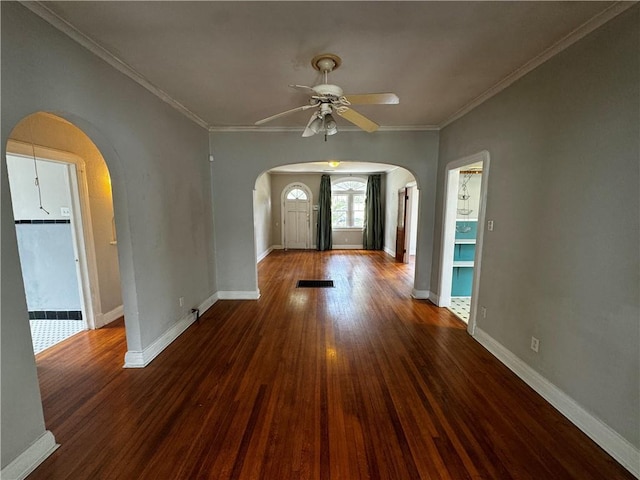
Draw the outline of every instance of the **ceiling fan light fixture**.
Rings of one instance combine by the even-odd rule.
[[[322,120],[323,119],[318,116],[316,116],[309,125],[308,127],[314,134],[318,134],[322,129]]]
[[[325,131],[327,135],[333,135],[337,133],[338,132],[337,128],[337,124],[335,120],[331,114],[327,114],[326,116],[325,114],[324,121]]]

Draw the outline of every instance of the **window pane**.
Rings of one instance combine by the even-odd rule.
[[[353,196],[353,227],[363,227],[364,221],[365,196],[366,195],[355,194]]]
[[[345,212],[336,212],[332,211],[332,226],[335,228],[343,228],[347,227],[347,213]]]
[[[332,211],[346,211],[348,208],[348,195],[332,195]]]
[[[353,215],[354,227],[363,227],[364,223],[364,211],[354,211]]]
[[[366,183],[356,180],[346,180],[344,181],[340,181],[331,186],[333,191],[349,191],[364,192],[366,188]]]
[[[304,200],[308,199],[306,194],[303,190],[295,188],[290,191],[287,195],[287,199],[290,200],[297,200],[295,199]]]
[[[332,197],[332,226],[335,228],[343,228],[347,226],[348,195],[339,194],[337,195],[333,194]]]

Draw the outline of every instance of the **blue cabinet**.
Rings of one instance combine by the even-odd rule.
[[[477,220],[457,220],[456,225],[456,230],[454,252],[451,297],[470,297],[472,291],[473,271],[475,255],[477,228]]]

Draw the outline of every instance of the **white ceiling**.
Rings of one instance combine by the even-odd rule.
[[[32,7],[60,27],[59,19],[52,18],[51,13],[67,22],[63,29],[86,44],[91,42],[131,68],[129,74],[151,88],[164,92],[207,127],[248,127],[261,118],[308,103],[305,95],[289,88],[288,84],[314,85],[320,78],[309,62],[317,53],[332,52],[342,57],[343,65],[330,76],[330,82],[340,85],[346,93],[395,92],[400,98],[400,105],[362,106],[356,109],[386,128],[422,128],[444,124],[536,64],[557,46],[571,43],[572,32],[583,34],[609,17],[615,2],[361,2],[357,1],[289,2],[182,2],[64,2],[54,1]],[[260,127],[303,127],[310,114],[302,111]],[[340,129],[347,125],[344,119],[338,119]]]

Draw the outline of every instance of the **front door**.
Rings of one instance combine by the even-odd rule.
[[[310,248],[310,201],[308,196],[302,189],[293,189],[287,195],[284,204],[285,213],[284,217],[285,249],[306,249]]]

